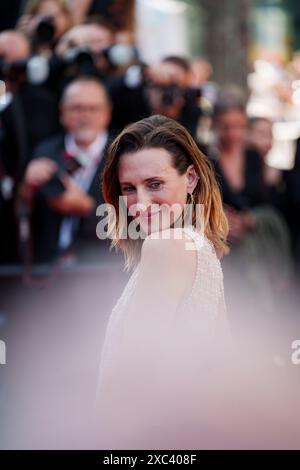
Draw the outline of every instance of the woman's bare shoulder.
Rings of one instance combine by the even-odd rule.
[[[195,251],[188,251],[185,246],[188,239],[184,236],[177,238],[172,230],[170,235],[167,231],[164,233],[160,232],[159,236],[154,233],[146,238],[143,243],[139,270],[133,303],[138,310],[145,309],[145,304],[148,305],[147,309],[151,311],[157,309],[169,317],[173,315],[180,301],[189,293],[195,277],[197,266],[197,259]]]
[[[192,280],[196,267],[196,252],[187,248],[190,241],[189,237],[186,236],[181,229],[175,229],[171,228],[147,236],[143,243],[141,257],[141,267],[149,265],[164,272],[172,270],[172,277],[175,277],[178,272],[180,277],[184,277],[188,282],[189,276]]]

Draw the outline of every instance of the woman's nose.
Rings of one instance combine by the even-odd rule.
[[[137,209],[141,212],[143,212],[147,210],[151,205],[151,199],[145,190],[138,190],[137,193],[137,197],[136,204],[140,207]]]

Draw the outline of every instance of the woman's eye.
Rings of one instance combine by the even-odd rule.
[[[158,189],[160,187],[161,183],[159,182],[154,182],[152,183],[148,186],[152,189]]]
[[[134,188],[132,187],[124,187],[122,190],[123,193],[129,193],[134,191]]]

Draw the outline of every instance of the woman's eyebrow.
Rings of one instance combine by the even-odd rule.
[[[147,178],[143,180],[143,182],[147,182],[155,179],[160,179],[163,177],[159,176],[153,176],[148,178]],[[132,182],[126,181],[120,181],[120,184],[126,185],[124,184],[132,185]]]
[[[161,176],[153,176],[148,178],[147,178],[144,180],[142,181],[145,182],[155,179],[161,179]]]

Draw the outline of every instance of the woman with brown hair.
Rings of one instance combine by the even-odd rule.
[[[221,339],[225,337],[227,323],[223,289],[223,277],[219,258],[226,252],[227,220],[223,211],[220,192],[208,159],[203,155],[186,129],[174,120],[160,116],[151,116],[126,127],[111,145],[103,175],[103,194],[109,210],[106,236],[112,237],[112,246],[122,250],[125,256],[125,269],[134,268],[131,276],[110,317],[102,352],[98,398],[104,436],[110,446],[138,446],[176,444],[180,447],[186,430],[183,423],[191,430],[199,388],[201,376],[202,397],[210,394],[214,374],[210,372],[203,378],[203,371],[208,370],[217,358]],[[99,224],[97,232],[101,238],[104,234]],[[201,419],[205,420],[202,408]]]

